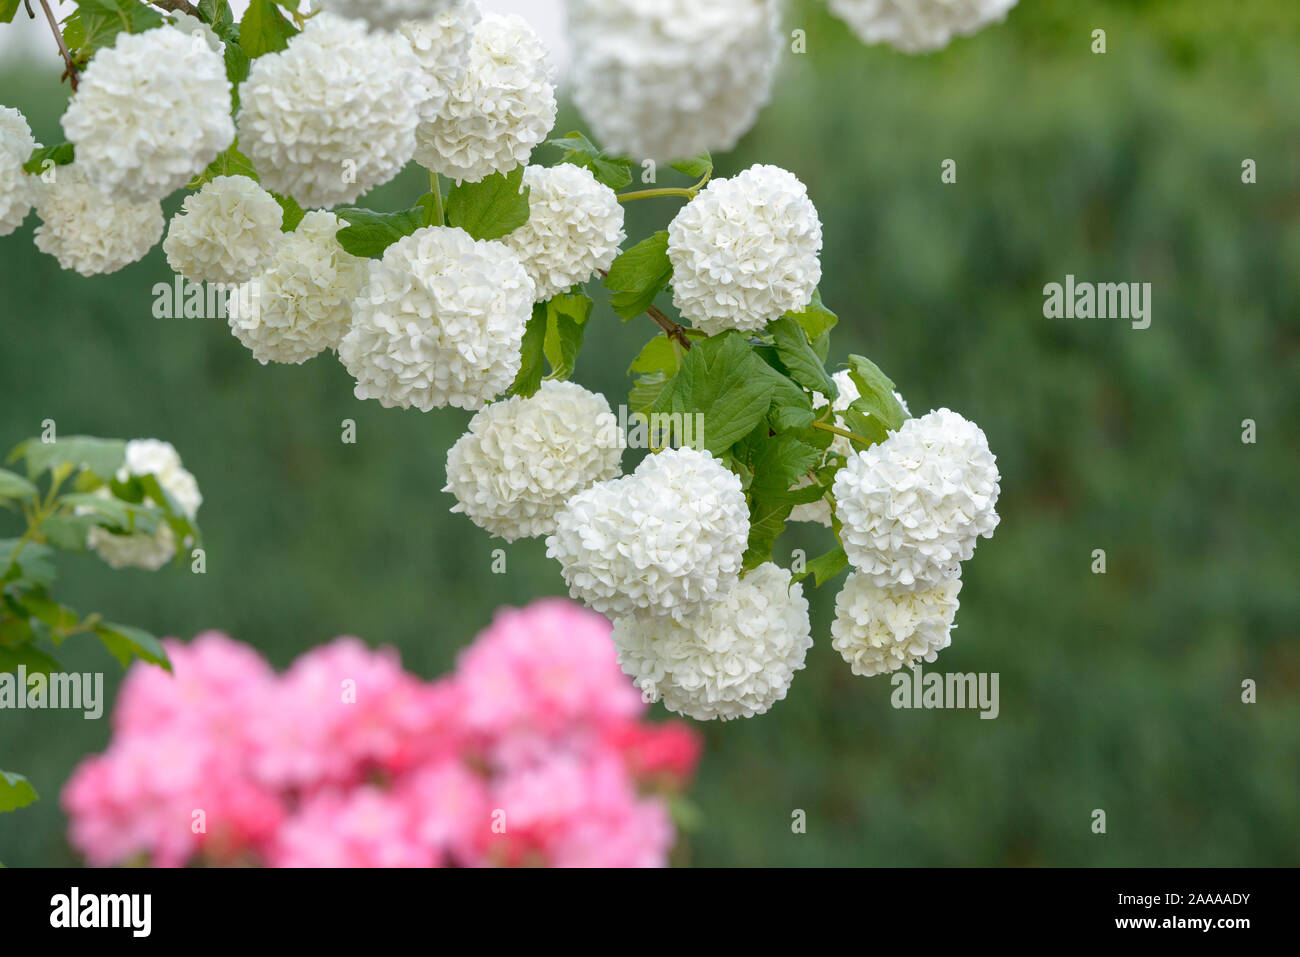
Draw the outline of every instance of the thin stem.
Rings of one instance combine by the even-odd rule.
[[[688,199],[693,199],[697,192],[694,188],[674,187],[664,187],[630,192],[617,195],[619,202],[624,203],[642,199],[660,197],[680,197]]]
[[[195,6],[183,0],[149,0],[153,5],[170,12],[182,12],[192,16],[199,17],[199,11]]]
[[[652,304],[646,308],[646,314],[660,326],[668,336],[679,344],[684,350],[689,351],[692,346],[684,328],[673,320]]]
[[[853,433],[828,424],[819,420],[815,420],[812,424],[813,428],[820,429],[849,439],[857,442],[863,445],[872,445],[871,441]]]
[[[55,17],[49,5],[48,0],[39,0],[55,37],[57,44],[66,66],[64,76],[68,77],[72,90],[76,92],[78,85],[78,75],[73,58],[65,42]]]
[[[429,174],[431,191],[434,197],[436,225],[440,226],[445,225],[445,216],[441,191],[440,175],[431,170]]]

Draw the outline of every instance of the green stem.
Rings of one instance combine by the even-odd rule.
[[[619,202],[624,203],[642,199],[660,197],[679,197],[688,199],[693,199],[697,193],[697,189],[681,187],[665,187],[628,192],[618,195]]]
[[[864,445],[872,445],[871,441],[853,433],[828,424],[819,420],[815,420],[812,424],[813,428],[820,429],[841,436],[845,437]]]
[[[445,225],[445,216],[441,188],[440,177],[438,173],[431,170],[429,174],[431,191],[434,197],[435,207],[436,225],[440,226]]]

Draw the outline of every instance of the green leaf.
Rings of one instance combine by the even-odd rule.
[[[343,207],[335,210],[336,215],[350,224],[337,232],[336,237],[345,251],[362,258],[381,258],[386,248],[404,237],[413,233],[424,225],[425,212],[422,206],[391,213],[381,213],[357,207]]]
[[[77,4],[82,34],[77,50],[78,59],[86,60],[96,51],[114,44],[119,33],[137,34],[164,24],[164,17],[157,11],[138,0],[77,0]]]
[[[771,402],[772,384],[754,370],[762,365],[740,335],[731,333],[699,341],[686,355],[680,369],[655,403],[652,411],[668,413],[703,413],[704,419],[703,437],[696,435],[696,444],[718,456],[750,431],[765,417]]]
[[[38,492],[35,484],[15,473],[0,468],[0,500],[20,501],[26,499],[34,498]]]
[[[581,348],[585,333],[585,327],[593,307],[593,301],[584,294],[567,294],[554,297],[547,303],[547,322],[544,340],[544,352],[551,369],[548,379],[567,380],[573,373],[577,355]]]
[[[51,162],[56,166],[72,164],[75,157],[75,149],[73,144],[64,142],[53,146],[35,149],[28,160],[23,165],[23,170],[32,174],[40,174],[45,170],[47,162]]]
[[[495,173],[476,183],[460,183],[449,191],[446,204],[447,224],[463,229],[476,239],[483,240],[499,239],[525,223],[529,216],[529,188],[523,185],[524,168],[520,166],[507,175]]]
[[[794,319],[803,329],[814,351],[824,364],[829,343],[829,333],[838,322],[837,316],[823,305],[819,289],[815,289],[810,304],[802,312],[786,314]]]
[[[15,14],[19,8],[21,0],[0,0],[0,22],[7,23],[12,22]]]
[[[662,372],[653,372],[640,375],[636,379],[630,391],[628,404],[630,413],[638,413],[645,415],[650,412],[670,381],[670,377]]]
[[[796,406],[774,406],[767,417],[773,431],[778,432],[783,432],[793,429],[803,429],[809,427],[816,417],[812,410]]]
[[[305,215],[305,210],[291,197],[282,195],[272,192],[272,196],[281,207],[284,213],[282,227],[282,232],[291,232],[296,229]]]
[[[133,533],[139,532],[151,534],[156,532],[161,519],[160,510],[124,501],[117,498],[85,493],[71,493],[59,497],[58,501],[79,510],[90,516],[98,526]]]
[[[239,42],[247,56],[254,58],[285,49],[289,39],[299,32],[272,0],[252,0],[239,25]]]
[[[213,30],[223,41],[227,41],[238,36],[238,31],[230,5],[228,0],[199,0],[197,6],[200,19],[212,26]]]
[[[860,393],[859,398],[852,403],[852,407],[864,413],[878,418],[889,432],[898,429],[907,418],[895,394],[895,385],[874,363],[862,356],[849,355],[849,373]]]
[[[187,184],[187,189],[196,189],[220,176],[231,176],[242,175],[258,183],[259,177],[251,161],[238,149],[236,140],[212,161],[201,175]]]
[[[19,550],[20,539],[0,539],[0,582],[9,582],[19,580],[26,581],[38,586],[47,586],[53,583],[58,574],[53,562],[53,550],[44,544],[28,542]]]
[[[670,164],[673,169],[698,180],[712,173],[714,167],[711,155],[707,150],[691,158],[677,161]]]
[[[29,478],[34,479],[46,470],[52,470],[61,465],[66,465],[72,470],[85,469],[104,479],[111,478],[125,461],[126,442],[119,440],[111,440],[88,436],[73,436],[50,443],[43,442],[38,439],[31,439],[17,447],[10,455],[11,462],[19,458],[25,458]]]
[[[423,211],[423,226],[434,226],[443,225],[438,220],[440,201],[440,195],[431,191],[421,196],[416,202],[416,206]]]
[[[846,553],[842,545],[838,545],[826,553],[807,562],[804,571],[793,577],[795,581],[800,581],[809,576],[814,576],[816,587],[820,587],[848,567],[849,563]]]
[[[93,515],[53,516],[45,520],[41,526],[41,531],[48,543],[54,547],[67,551],[79,552],[85,550],[88,531],[97,524]]]
[[[17,773],[0,770],[0,812],[12,811],[30,804],[39,799],[35,790],[25,777]]]
[[[104,623],[95,627],[95,633],[105,648],[117,658],[125,669],[134,657],[163,667],[170,672],[171,665],[160,642],[151,634],[135,627],[111,623]]]
[[[786,432],[773,436],[764,436],[757,444],[749,463],[754,474],[753,487],[781,491],[786,491],[821,463],[822,451],[805,443],[794,433]]]
[[[760,360],[755,367],[755,374],[767,380],[773,386],[772,403],[774,408],[791,408],[812,410],[812,399],[808,392],[797,384],[787,375],[774,347],[759,345],[753,348],[754,355]]]
[[[803,329],[794,318],[783,317],[770,323],[767,329],[773,338],[776,351],[782,363],[796,382],[833,400],[838,396],[838,388],[811,347]]]
[[[547,145],[566,150],[558,162],[576,165],[589,169],[599,182],[615,190],[624,188],[632,182],[632,161],[626,157],[612,156],[596,147],[583,133],[573,131],[562,137],[548,140]]]
[[[644,313],[672,278],[672,267],[667,255],[668,231],[659,231],[622,253],[612,264],[603,284],[613,293],[610,301],[613,309],[625,321]]]
[[[42,593],[31,592],[22,596],[20,602],[25,612],[31,617],[36,619],[54,631],[66,632],[76,627],[81,620],[76,612],[51,600]]]
[[[17,673],[18,667],[24,667],[28,675],[40,673],[47,676],[52,672],[62,671],[62,664],[48,654],[28,645],[13,649],[0,648],[0,674]]]
[[[883,421],[875,415],[863,410],[856,401],[840,414],[849,431],[860,438],[851,439],[851,446],[859,452],[886,439],[888,435],[888,430]]]
[[[248,77],[251,67],[251,59],[235,36],[223,38],[224,47],[223,54],[227,77],[232,86],[232,111],[237,112],[240,106],[239,91],[240,84]]]
[[[536,393],[540,387],[543,378],[545,359],[545,343],[548,321],[548,311],[546,303],[536,303],[533,309],[533,314],[526,325],[521,346],[521,367],[509,390],[509,394],[529,397]]]

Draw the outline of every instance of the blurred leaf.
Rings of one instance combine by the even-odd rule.
[[[94,632],[106,649],[116,657],[125,669],[135,657],[150,663],[160,665],[170,672],[171,665],[161,644],[153,635],[141,629],[119,624],[104,623],[95,627]]]
[[[18,501],[35,497],[37,493],[36,486],[18,474],[0,468],[0,499]]]
[[[238,141],[236,140],[212,161],[201,175],[187,184],[187,189],[196,189],[220,176],[232,176],[241,175],[259,183],[259,177],[251,162],[238,148]]]
[[[712,173],[714,167],[711,155],[707,150],[691,158],[677,161],[670,164],[673,169],[698,180]]]
[[[800,581],[810,576],[814,577],[816,587],[820,587],[846,569],[849,564],[847,556],[842,545],[838,545],[826,553],[808,561],[803,572],[794,576],[794,581]]]
[[[272,192],[271,195],[283,209],[283,220],[281,228],[283,232],[291,232],[296,229],[305,215],[305,210],[291,197],[282,195]]]
[[[75,158],[75,149],[73,144],[65,142],[53,146],[36,148],[22,167],[27,173],[39,174],[44,171],[47,161],[51,162],[56,166],[71,164]]]
[[[461,183],[450,189],[446,203],[446,216],[448,225],[462,228],[477,240],[499,239],[525,223],[529,216],[529,188],[523,185],[524,168],[520,166],[508,174],[494,173],[477,183]]]
[[[14,649],[0,647],[0,674],[15,674],[20,666],[25,668],[27,674],[41,674],[47,676],[53,672],[57,673],[62,670],[62,665],[52,656],[29,645],[25,645]]]
[[[35,790],[25,777],[17,773],[0,770],[0,812],[9,812],[28,805],[39,799]]]
[[[7,23],[12,22],[15,14],[19,8],[21,0],[0,0],[0,22]]]
[[[21,579],[36,585],[47,586],[53,583],[57,576],[57,571],[53,563],[53,550],[45,545],[28,541],[19,548],[21,540],[15,538],[0,540],[0,581],[8,582]]]
[[[660,231],[625,251],[613,262],[603,284],[613,293],[610,300],[612,309],[625,320],[634,318],[647,310],[661,290],[667,285],[672,275],[672,267],[667,255],[668,231]]]
[[[137,0],[77,0],[83,40],[78,46],[79,57],[87,58],[100,49],[112,46],[120,32],[136,34],[164,25],[164,18],[159,12]]]
[[[46,470],[51,470],[64,463],[74,469],[85,469],[104,479],[111,478],[124,463],[126,443],[120,440],[103,439],[89,436],[74,436],[49,443],[34,439],[24,442],[11,453],[9,461],[25,458],[29,478],[34,479]]]

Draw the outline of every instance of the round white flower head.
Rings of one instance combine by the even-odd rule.
[[[596,484],[574,496],[556,516],[556,531],[547,538],[547,556],[558,559],[571,595],[611,618],[639,614],[652,617],[670,616],[681,621],[732,588],[739,577],[749,532],[749,516],[739,478],[708,452],[685,448],[668,450],[646,457],[631,475]]]
[[[477,24],[470,47],[468,65],[460,82],[450,89],[446,102],[433,121],[420,124],[417,130],[415,159],[421,166],[459,181],[476,182],[495,172],[508,172],[527,162],[532,149],[543,140],[555,123],[557,106],[544,44],[522,17],[488,14]]]
[[[461,83],[466,73],[470,47],[475,28],[482,16],[476,0],[465,0],[450,5],[436,14],[405,22],[400,27],[401,34],[407,39],[420,62],[429,91],[429,96],[422,108],[421,119],[427,121],[435,119],[443,110],[452,89]]]
[[[239,146],[255,164],[267,189],[294,197],[303,207],[327,207],[352,202],[365,192],[392,179],[411,159],[415,146],[414,131],[429,91],[420,64],[405,38],[391,33],[368,33],[364,23],[323,12],[312,18],[303,31],[289,40],[286,49],[254,59],[248,78],[240,85]]]
[[[395,30],[406,21],[425,19],[456,9],[464,4],[460,0],[319,0],[320,8],[345,17],[364,20],[372,29]]]
[[[568,25],[573,47],[572,86],[574,100],[603,146],[619,153],[660,162],[685,159],[705,151],[729,151],[750,128],[770,96],[781,45],[779,0],[667,0],[653,4],[639,0],[568,0]]]
[[[796,672],[804,668],[806,653],[812,644],[807,602],[798,583],[791,586],[791,573],[770,562],[756,567],[727,592],[686,621],[629,617],[615,620],[612,635],[622,667],[649,700],[661,699],[668,710],[699,720],[728,719],[760,715],[785,696]]]
[[[520,351],[524,328],[532,312],[533,286],[516,255],[497,241],[477,241],[460,228],[425,227],[387,247],[381,260],[370,262],[368,283],[355,304],[353,325],[338,348],[341,361],[356,380],[356,398],[376,398],[386,407],[415,407],[423,411],[449,405],[474,410],[509,387],[520,367]]]
[[[622,446],[607,399],[571,382],[545,381],[538,392],[527,398],[516,396],[488,405],[471,419],[467,431],[453,446],[447,456],[447,491],[455,495],[458,503],[450,511],[462,512],[483,529],[508,541],[554,532],[556,512],[576,493],[619,474]]]
[[[204,42],[168,24],[139,34],[119,33],[112,47],[99,50],[90,60],[62,120],[63,131],[75,146],[78,164],[99,189],[137,201],[158,200],[179,188],[205,169],[236,137],[231,115],[231,89],[222,55]]]
[[[955,615],[959,606],[957,596],[961,588],[961,580],[957,578],[942,583],[933,588],[915,591],[895,591],[879,588],[862,572],[852,572],[836,598],[836,617],[832,625],[832,645],[850,665],[854,674],[868,676],[890,673],[912,664],[917,660],[934,661],[938,651],[948,647]]]
[[[793,174],[772,165],[756,165],[733,177],[713,180],[677,214],[669,226],[668,255],[672,264],[674,301],[684,317],[710,336],[728,329],[756,330],[789,311],[800,311],[808,305],[821,277],[819,255],[822,245],[822,225],[803,184]]]
[[[876,586],[901,591],[928,589],[959,575],[959,564],[972,556],[978,537],[991,537],[999,520],[995,508],[999,492],[999,472],[982,429],[947,408],[908,421],[882,442],[849,458],[847,465],[837,473],[832,489],[842,526],[841,538],[851,564]]]
[[[194,519],[202,502],[197,483],[193,475],[183,467],[181,458],[170,443],[154,439],[128,441],[124,465],[118,470],[117,479],[124,482],[135,476],[153,475],[164,492],[168,494],[187,518]],[[86,545],[113,568],[135,567],[156,570],[174,558],[176,548],[175,535],[168,524],[160,523],[155,532],[118,535],[94,526],[88,532]],[[111,492],[104,486],[96,493],[103,497],[111,497]],[[146,496],[145,505],[159,504]],[[78,507],[78,512],[90,511],[85,507]]]
[[[22,113],[16,109],[0,106],[0,236],[9,235],[21,225],[33,205],[34,195],[33,181],[21,168],[38,146]]]
[[[35,245],[42,251],[55,257],[63,268],[74,270],[85,276],[113,272],[144,257],[162,236],[164,221],[160,203],[156,200],[136,203],[119,194],[107,194],[87,181],[82,162],[78,162],[52,170],[53,181],[46,182],[37,177],[34,183],[36,212],[41,221],[35,232]]]
[[[800,522],[815,522],[828,527],[833,526],[830,505],[824,498],[813,503],[796,505],[791,513],[789,521]],[[832,376],[838,388],[838,395],[831,405],[834,413],[841,413],[848,409],[849,405],[860,397],[859,391],[848,370],[840,370]],[[846,437],[835,434],[828,451],[843,456],[846,460],[854,454],[850,440]],[[814,409],[824,408],[827,400],[821,393],[813,392]],[[910,415],[907,405],[901,394],[895,391],[894,395],[906,415]],[[838,428],[847,430],[848,426],[841,415],[837,414],[834,421]],[[811,483],[806,477],[795,487],[802,488]]]
[[[252,179],[245,176],[219,176],[185,199],[181,210],[172,219],[163,246],[170,267],[192,282],[234,283],[246,281],[269,264],[272,253],[282,236],[283,211],[278,202]]]
[[[613,190],[597,181],[588,169],[565,163],[551,168],[528,166],[522,180],[529,189],[529,220],[501,240],[516,253],[536,286],[535,300],[544,301],[580,282],[585,282],[612,264],[626,235],[624,228],[624,210]]]
[[[830,9],[850,27],[864,44],[886,43],[904,52],[913,53],[932,51],[945,47],[953,37],[971,34],[990,24],[1002,21],[1018,0],[829,0]]]
[[[295,230],[275,241],[267,269],[234,291],[228,304],[228,322],[232,332],[262,364],[272,361],[297,365],[328,349],[337,348],[352,319],[354,299],[361,293],[366,277],[366,261],[345,252],[334,235],[344,225],[333,213],[317,211],[306,214]]]

